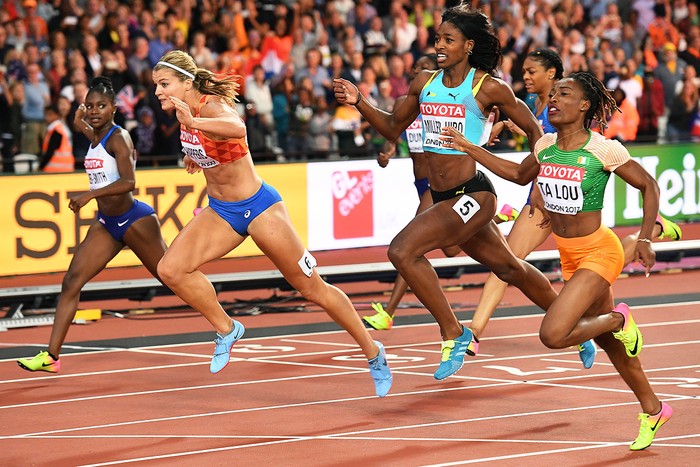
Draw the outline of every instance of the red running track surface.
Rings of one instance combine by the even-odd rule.
[[[364,357],[348,335],[340,331],[309,333],[309,326],[330,323],[322,312],[269,314],[239,318],[251,332],[234,347],[232,363],[218,375],[208,373],[213,343],[206,337],[197,342],[63,354],[61,374],[30,374],[18,368],[13,358],[0,359],[0,464],[9,466],[140,465],[176,466],[227,465],[289,465],[318,466],[397,465],[404,466],[485,464],[503,466],[541,465],[594,466],[601,465],[695,466],[700,446],[700,306],[700,270],[680,273],[625,277],[614,284],[616,299],[629,302],[645,339],[640,359],[657,394],[674,408],[675,415],[659,432],[653,445],[644,452],[629,452],[628,445],[637,436],[639,405],[601,351],[592,370],[583,370],[575,349],[548,350],[537,339],[541,315],[533,308],[527,315],[496,318],[489,324],[477,357],[469,358],[459,374],[441,383],[432,378],[439,360],[439,335],[435,323],[397,325],[390,331],[371,333],[385,344],[396,381],[388,397],[376,399]],[[202,317],[189,313],[173,319],[119,319],[108,316],[94,324],[72,327],[67,343],[123,337],[183,334],[211,330]],[[32,344],[45,345],[50,328],[19,328],[0,334],[0,352]],[[455,287],[446,294],[452,303],[472,304],[478,301],[479,287]],[[355,284],[356,290],[375,291],[353,301],[366,311],[368,300],[382,299],[388,284]],[[519,291],[509,288],[501,312],[529,304]],[[257,338],[255,333],[279,325],[295,325],[298,332]],[[427,317],[424,309],[399,310],[404,318]]]

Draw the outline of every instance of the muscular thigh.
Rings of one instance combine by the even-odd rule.
[[[290,283],[296,278],[307,277],[299,263],[305,251],[303,243],[294,229],[284,203],[278,202],[267,209],[252,222],[248,229],[252,239],[261,250],[275,265]]]
[[[85,237],[76,250],[69,266],[68,275],[74,278],[78,278],[78,282],[86,282],[99,272],[104,269],[109,262],[120,252],[124,245],[113,238],[111,234],[98,222],[94,222],[90,227]]]
[[[211,209],[205,209],[188,223],[177,236],[163,256],[163,261],[179,270],[191,272],[208,262],[220,258],[242,243],[245,238],[238,234],[230,225]]]
[[[434,204],[414,218],[396,237],[392,243],[392,247],[408,248],[419,256],[435,249],[462,244],[468,241],[485,225],[490,222],[495,212],[496,200],[494,194],[487,192],[469,193],[466,197],[459,197]]]
[[[160,230],[160,225],[155,215],[149,215],[142,218],[133,223],[124,235],[124,242],[136,255],[142,262],[145,267],[155,276],[158,263],[163,256],[166,250],[166,245]]]
[[[536,208],[533,217],[529,217],[531,206],[526,205],[520,215],[514,222],[513,226],[506,240],[514,254],[519,258],[524,258],[536,248],[544,242],[551,232],[551,227],[543,228],[538,226],[543,217],[541,212]]]
[[[610,285],[605,279],[591,270],[581,269],[575,273],[562,289],[557,298],[547,311],[546,315],[543,321],[543,327],[558,327],[568,330],[572,329],[582,316],[596,316],[610,312],[613,307],[613,298]]]

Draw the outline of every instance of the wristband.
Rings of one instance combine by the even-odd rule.
[[[357,99],[356,103],[350,105],[354,106],[358,106],[362,99],[362,94],[360,93],[358,93],[358,101]]]
[[[639,238],[638,237],[637,242],[643,242],[651,244],[652,242],[653,241],[648,238]]]

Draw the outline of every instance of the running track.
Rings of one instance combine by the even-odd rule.
[[[536,337],[542,315],[516,290],[509,289],[497,317],[490,324],[477,357],[469,358],[458,375],[439,383],[432,376],[439,359],[438,329],[424,309],[403,310],[391,332],[371,332],[386,345],[396,382],[385,399],[375,398],[365,361],[355,344],[320,312],[267,314],[239,317],[249,330],[234,348],[232,363],[218,375],[208,373],[213,338],[204,319],[189,312],[163,319],[155,315],[122,319],[107,317],[95,323],[70,329],[61,374],[31,374],[19,369],[13,359],[44,349],[49,327],[14,329],[0,335],[0,464],[8,466],[141,465],[283,465],[326,466],[361,465],[440,466],[482,464],[505,466],[540,465],[594,466],[603,465],[695,466],[700,446],[700,290],[700,270],[671,274],[633,275],[615,283],[616,298],[629,303],[644,335],[643,363],[657,394],[675,408],[674,418],[661,429],[654,444],[647,451],[632,453],[627,446],[637,435],[639,405],[601,352],[592,370],[583,370],[574,349],[547,350]],[[447,294],[450,301],[466,309],[478,300],[479,287],[455,287]],[[369,301],[383,297],[353,295],[353,300],[363,313]],[[367,290],[378,285],[358,284],[347,287]],[[471,312],[459,312],[460,319],[469,319]],[[382,283],[376,295],[389,287]]]

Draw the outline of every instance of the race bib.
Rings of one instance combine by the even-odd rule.
[[[299,266],[307,277],[311,277],[313,270],[317,265],[316,259],[305,249],[301,259],[298,262]]]
[[[442,128],[450,126],[455,128],[459,132],[464,134],[464,130],[466,110],[465,106],[461,104],[427,103],[421,103],[421,111],[423,122],[423,131],[424,135],[423,144],[423,148],[439,148],[445,146],[444,142],[440,140]]]
[[[569,166],[543,163],[541,166],[537,182],[544,201],[545,207],[548,211],[568,215],[575,215],[582,210],[583,203],[583,192],[581,186],[582,181],[585,174],[585,169],[581,167],[573,167]]]
[[[409,150],[410,153],[423,153],[423,140],[422,119],[416,119],[406,130],[406,137]]]
[[[218,161],[206,155],[206,154],[197,135],[188,131],[181,130],[181,137],[180,137],[183,153],[188,156],[197,164],[204,169],[220,165]]]
[[[480,207],[479,203],[473,198],[465,194],[454,204],[452,208],[462,219],[465,224],[479,211]]]

